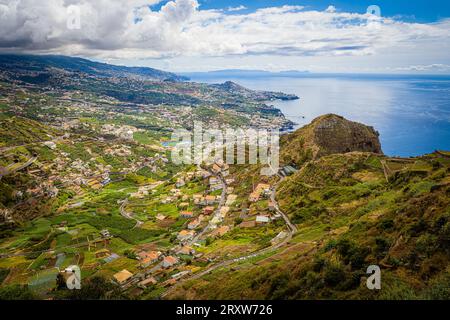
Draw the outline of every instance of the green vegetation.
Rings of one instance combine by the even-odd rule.
[[[165,73],[152,73],[156,78],[136,80],[123,77],[124,70],[102,67],[100,76],[91,70],[88,77],[76,73],[61,84],[57,69],[51,75],[39,62],[34,66],[37,74],[28,74],[15,61],[13,66],[18,75],[0,84],[0,253],[0,299],[158,299],[176,279],[171,276],[185,272],[185,278],[213,267],[211,272],[197,279],[193,278],[176,287],[168,298],[243,299],[449,299],[450,271],[450,161],[447,151],[410,159],[389,158],[382,155],[377,134],[373,129],[333,115],[325,115],[291,135],[282,136],[281,163],[299,169],[281,181],[279,176],[260,177],[260,165],[231,165],[227,190],[213,190],[201,169],[196,166],[176,166],[170,160],[172,130],[181,127],[191,129],[194,121],[202,121],[212,126],[266,126],[285,124],[279,111],[260,102],[277,97],[294,98],[280,93],[254,92],[229,82],[220,86],[178,81]],[[137,277],[130,288],[122,290],[111,282],[115,274],[125,269],[135,275],[149,272],[157,283],[144,288],[136,287]],[[71,265],[80,265],[83,282],[82,291],[65,291],[63,275],[58,272]],[[143,253],[150,251],[177,256],[180,262],[167,270],[159,267],[160,260],[144,265]],[[365,286],[367,265],[382,267],[383,291],[369,291]],[[274,208],[269,192],[263,192],[257,200],[248,197],[261,182],[276,188],[276,200],[283,214]],[[181,237],[189,228],[202,235],[179,253]],[[223,192],[238,197],[228,209],[218,204]],[[19,78],[31,86],[10,85]],[[207,201],[214,208],[206,210],[205,196],[215,196]],[[296,228],[286,224],[284,213]],[[46,87],[55,88],[50,94]]]
[[[282,182],[277,193],[281,209],[289,215],[299,230],[293,241],[299,249],[289,254],[277,253],[255,265],[249,265],[232,272],[213,273],[205,282],[191,282],[184,290],[195,292],[197,298],[231,299],[343,299],[448,299],[448,283],[450,203],[448,180],[450,166],[448,162],[443,166],[430,165],[436,160],[434,155],[423,157],[417,161],[405,161],[386,181],[380,163],[384,156],[368,156],[362,153],[350,153],[343,155],[334,155],[323,157],[306,165],[304,169]],[[380,292],[368,290],[365,286],[366,269],[371,263],[382,266],[383,288]],[[417,174],[418,167],[427,172]],[[180,288],[176,296],[183,296]]]

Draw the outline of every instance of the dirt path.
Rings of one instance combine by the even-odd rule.
[[[384,175],[387,183],[388,181],[389,183],[389,176],[391,173],[389,167],[387,165],[385,160],[381,160],[381,162],[383,169]]]

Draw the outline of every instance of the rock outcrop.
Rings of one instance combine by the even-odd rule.
[[[292,162],[297,163],[312,157],[313,159],[332,154],[353,152],[355,151],[382,154],[381,145],[379,139],[379,133],[372,127],[345,119],[344,117],[333,114],[328,114],[315,119],[308,125],[287,136],[282,138],[283,148],[282,157],[285,162]]]

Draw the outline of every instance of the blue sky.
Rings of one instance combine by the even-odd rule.
[[[254,69],[275,71],[290,70],[304,70],[315,72],[386,73],[440,73],[450,74],[450,2],[439,0],[313,0],[163,0],[116,0],[92,1],[78,0],[64,1],[44,0],[38,1],[16,0],[0,4],[0,51],[69,55],[126,65],[149,66],[176,72],[206,71],[224,69]],[[369,5],[378,5],[381,10],[381,16],[366,14]],[[69,28],[68,21],[79,21],[79,28]],[[69,3],[78,10],[68,12]],[[78,12],[75,18],[71,12]]]
[[[325,10],[329,5],[333,5],[343,11],[356,12],[362,13],[366,11],[367,7],[371,5],[378,5],[382,10],[382,14],[386,16],[403,16],[403,20],[422,22],[433,22],[441,19],[450,17],[450,1],[442,0],[355,0],[351,1],[345,0],[201,0],[199,2],[202,9],[223,9],[231,7],[245,6],[249,9],[243,10],[242,13],[247,13],[259,8],[288,5],[301,5],[314,10]],[[153,7],[159,8],[169,1],[164,1]]]
[[[428,40],[422,39],[421,29],[430,26],[443,24],[442,28],[450,28],[441,22],[447,21],[450,16],[450,1],[434,0],[361,0],[348,1],[343,0],[199,0],[199,10],[221,10],[224,15],[250,15],[261,9],[269,7],[296,6],[302,6],[301,11],[325,11],[331,6],[339,13],[354,13],[365,14],[369,6],[376,5],[380,7],[382,17],[404,24],[395,31],[386,29],[385,36],[389,38],[388,32],[392,32],[392,39],[398,38],[398,41],[393,40],[389,44],[387,38],[384,44],[374,36],[378,43],[371,48],[367,44],[359,43],[358,36],[358,30],[355,29],[355,39],[346,44],[342,44],[339,48],[363,48],[363,50],[351,52],[344,56],[330,49],[328,55],[317,49],[317,54],[300,50],[297,54],[283,53],[265,55],[261,54],[256,55],[248,53],[236,56],[202,57],[200,62],[194,57],[178,57],[157,62],[158,66],[183,71],[188,66],[192,66],[193,71],[197,68],[208,70],[238,67],[250,69],[256,68],[270,70],[301,69],[319,72],[353,72],[396,73],[450,73],[449,39],[444,36],[444,40]],[[403,33],[401,29],[410,30],[418,29],[416,35],[410,35],[409,39],[398,37],[398,33]],[[168,1],[163,1],[152,8],[159,11]],[[431,30],[429,39],[436,38]],[[324,34],[317,38],[326,38],[326,29]],[[241,8],[241,10],[226,10],[230,8]],[[350,25],[354,22],[349,19],[346,23]],[[310,41],[321,41],[315,38]],[[361,35],[362,41],[367,40]],[[337,41],[341,38],[337,36]]]

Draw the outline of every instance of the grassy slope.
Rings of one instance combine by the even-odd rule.
[[[287,249],[280,250],[274,255],[255,262],[235,266],[236,271],[218,270],[200,280],[183,285],[172,297],[243,299],[295,299],[316,298],[329,299],[352,298],[360,299],[449,298],[450,222],[449,173],[450,159],[431,155],[413,162],[387,162],[393,167],[398,166],[386,182],[381,163],[384,157],[361,153],[352,153],[344,155],[332,155],[313,162],[300,172],[283,182],[277,194],[282,208],[300,228]],[[381,265],[383,291],[369,291],[365,285],[365,273],[367,266],[373,264]]]
[[[25,144],[42,141],[47,141],[54,137],[59,133],[55,130],[43,125],[38,122],[29,119],[18,117],[13,117],[9,118],[0,118],[0,147],[7,146],[13,146]]]

